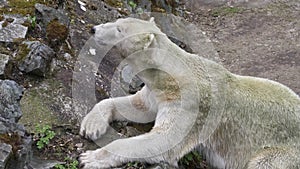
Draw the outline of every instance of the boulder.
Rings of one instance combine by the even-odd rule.
[[[64,162],[60,162],[55,160],[42,160],[35,157],[34,156],[30,163],[30,169],[52,169],[55,165],[60,164],[64,164]]]
[[[32,141],[31,137],[26,134],[25,129],[23,125],[17,123],[22,115],[19,102],[22,96],[23,91],[23,87],[19,86],[16,82],[9,80],[0,80],[0,132],[0,149],[0,169],[22,169],[27,166],[31,158],[32,153],[31,148]]]
[[[0,42],[12,42],[16,39],[21,38],[25,38],[26,35],[29,28],[23,25],[22,25],[26,20],[26,18],[13,15],[3,15],[4,19],[1,21],[0,22]]]
[[[26,57],[21,60],[18,66],[19,68],[22,72],[34,74],[38,76],[42,76],[44,77],[49,72],[52,59],[55,55],[55,53],[51,48],[44,44],[38,41],[27,41],[22,43],[24,43],[27,47],[30,51],[28,53]]]
[[[0,80],[0,95],[1,99],[0,104],[0,117],[5,119],[11,122],[16,123],[17,123],[19,119],[22,115],[20,108],[20,104],[19,102],[22,96],[23,89],[21,86],[17,85],[17,83],[13,81],[7,80],[4,81]]]
[[[4,143],[1,143],[0,146],[0,169],[5,169],[7,163],[9,159],[12,154],[12,146],[8,144]]]
[[[42,23],[42,25],[46,27],[50,21],[56,19],[62,24],[68,26],[70,21],[69,22],[69,18],[64,10],[59,9],[55,9],[51,7],[49,7],[45,5],[37,3],[38,4],[35,4],[37,19],[38,22]]]

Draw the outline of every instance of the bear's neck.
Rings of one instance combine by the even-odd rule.
[[[182,57],[187,56],[187,52],[182,49],[174,43],[168,38],[167,37],[166,35],[162,36],[164,35],[159,35],[155,36],[155,38],[153,42],[149,47],[150,48],[155,48],[165,50],[169,52],[171,54],[172,52],[172,54],[176,53],[182,56]]]
[[[179,47],[170,40],[165,36],[156,36],[153,42],[147,50],[151,51],[153,52],[145,52],[146,55],[141,55],[139,56],[147,59],[141,59],[141,62],[138,61],[133,63],[133,67],[137,67],[141,66],[146,69],[138,74],[139,76],[146,85],[151,89],[157,89],[162,90],[165,88],[170,88],[171,84],[176,88],[178,82],[184,80],[185,75],[181,69],[182,66],[184,66],[184,61],[189,59],[190,54],[185,51]],[[168,85],[161,85],[168,80]],[[187,69],[186,66],[182,68]]]

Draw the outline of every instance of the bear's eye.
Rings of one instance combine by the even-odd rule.
[[[121,29],[118,25],[116,28],[118,32],[121,32]]]

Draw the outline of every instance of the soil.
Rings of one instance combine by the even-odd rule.
[[[184,17],[189,21],[199,26],[206,34],[212,42],[219,55],[221,63],[232,72],[241,75],[246,75],[266,78],[277,81],[289,87],[299,95],[300,93],[300,6],[300,2],[289,3],[289,1],[285,3],[279,2],[269,3],[261,8],[257,7],[253,7],[249,8],[244,6],[230,7],[226,5],[220,6],[215,6],[210,4],[184,13]],[[91,142],[84,139],[78,135],[79,125],[75,122],[70,123],[67,115],[63,114],[59,103],[62,99],[61,92],[67,97],[71,97],[70,90],[70,84],[72,73],[72,62],[70,66],[61,66],[56,75],[44,81],[54,81],[60,85],[49,84],[49,89],[42,87],[45,92],[57,89],[57,92],[45,93],[52,99],[42,102],[44,97],[41,93],[36,91],[39,87],[33,83],[26,82],[25,86],[33,86],[27,88],[27,92],[34,91],[37,95],[27,94],[31,97],[36,98],[42,98],[35,101],[34,107],[41,107],[38,111],[42,112],[46,111],[53,112],[57,117],[60,125],[54,123],[58,121],[51,122],[56,135],[47,146],[40,150],[34,146],[34,155],[43,159],[52,159],[60,161],[70,162],[66,161],[66,157],[76,161],[80,154],[88,149],[95,149],[97,146]],[[195,168],[208,169],[207,165],[204,161],[193,156],[187,163],[182,160],[180,164],[181,168]],[[73,18],[77,15],[82,15],[83,11],[72,2],[68,2],[66,9],[70,10],[71,18]],[[146,168],[150,165],[138,163],[131,163],[123,166],[122,168]],[[29,132],[35,134],[34,127],[36,123],[32,124],[27,121],[22,122],[30,128]],[[86,34],[93,23],[87,23],[82,28],[82,34]],[[129,124],[120,124],[116,126],[120,132],[126,135],[126,131],[122,130]],[[86,39],[79,32],[77,42],[82,44]],[[24,105],[28,105],[26,110],[30,112],[31,108],[29,102],[33,100],[24,99]],[[75,19],[73,27],[77,26],[80,27],[81,23]],[[31,115],[24,114],[24,119],[30,120]],[[141,128],[131,125],[141,131],[137,132],[145,132],[144,127]],[[98,22],[108,21],[111,18],[106,18]],[[75,50],[70,54],[75,55],[79,52]],[[48,105],[49,109],[43,108]],[[35,37],[34,32],[31,38]],[[108,9],[113,8],[108,5]],[[107,10],[108,14],[112,10]],[[76,32],[72,32],[77,36]],[[123,13],[125,11],[118,11]],[[51,116],[49,117],[55,119]]]
[[[212,40],[224,66],[232,72],[241,75],[255,76],[277,81],[289,87],[299,95],[300,93],[300,33],[300,24],[299,20],[300,12],[299,7],[283,3],[273,3],[261,8],[252,8],[248,9],[236,7],[237,10],[232,10],[228,12],[228,7],[213,9],[204,9],[191,14],[188,18],[191,22],[196,23],[200,26],[203,31],[207,32],[207,36]]]

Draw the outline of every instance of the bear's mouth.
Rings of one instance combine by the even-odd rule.
[[[105,46],[106,46],[109,44],[106,42],[102,39],[98,38],[95,36],[93,36],[94,40],[98,47]]]

